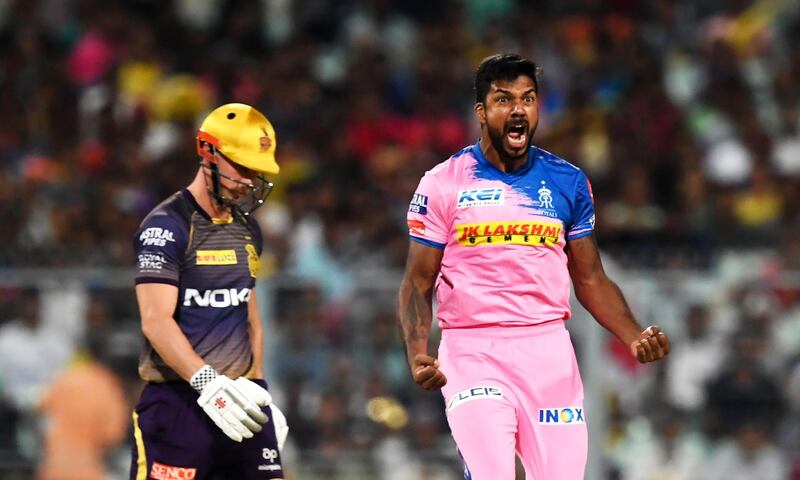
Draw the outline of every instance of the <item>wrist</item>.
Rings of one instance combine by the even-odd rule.
[[[214,368],[207,364],[205,364],[193,374],[188,383],[199,393],[201,393],[207,384],[210,383],[220,375]]]

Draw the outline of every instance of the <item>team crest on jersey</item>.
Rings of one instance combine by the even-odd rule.
[[[545,216],[556,218],[558,217],[556,209],[555,210],[553,191],[547,186],[546,181],[542,180],[541,185],[536,191],[538,196],[536,201],[533,202],[538,214]]]
[[[246,244],[245,249],[248,254],[248,266],[252,277],[256,278],[258,274],[260,269],[260,265],[259,256],[257,251],[254,245],[250,244]]]
[[[458,191],[458,197],[457,208],[463,208],[481,206],[495,206],[502,205],[506,202],[502,188],[485,188],[483,189],[473,189]]]
[[[428,197],[425,195],[414,193],[413,197],[410,204],[408,211],[411,213],[418,213],[423,215],[427,215]]]

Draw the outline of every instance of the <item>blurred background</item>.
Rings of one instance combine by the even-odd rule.
[[[0,479],[127,479],[132,441],[130,412],[141,388],[136,371],[140,334],[132,281],[132,235],[145,214],[162,199],[190,182],[198,165],[193,138],[199,122],[214,106],[232,101],[253,104],[276,125],[281,173],[267,205],[256,212],[266,240],[258,297],[266,327],[267,379],[292,428],[283,461],[290,479],[457,479],[462,468],[443,416],[441,396],[420,391],[411,382],[394,318],[394,299],[408,245],[404,213],[421,174],[478,137],[472,89],[474,70],[485,55],[518,51],[541,65],[540,122],[534,143],[582,167],[592,181],[597,205],[597,235],[607,269],[621,285],[642,324],[660,323],[675,345],[667,361],[642,368],[577,305],[570,326],[586,385],[590,437],[589,479],[800,479],[800,153],[800,4],[795,0],[539,0],[337,0],[0,0],[0,365]]]

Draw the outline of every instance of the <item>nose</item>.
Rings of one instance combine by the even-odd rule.
[[[512,115],[524,115],[524,110],[523,106],[521,102],[515,102],[512,107],[511,114]]]

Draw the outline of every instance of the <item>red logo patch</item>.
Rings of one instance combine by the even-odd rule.
[[[407,223],[411,234],[415,235],[424,236],[425,232],[425,225],[422,221],[416,220],[408,220]]]
[[[215,401],[216,406],[220,409],[224,409],[226,407],[226,403],[222,398],[218,397]]]
[[[192,480],[196,478],[196,468],[178,467],[161,464],[154,461],[150,473],[150,478],[154,480]]]

